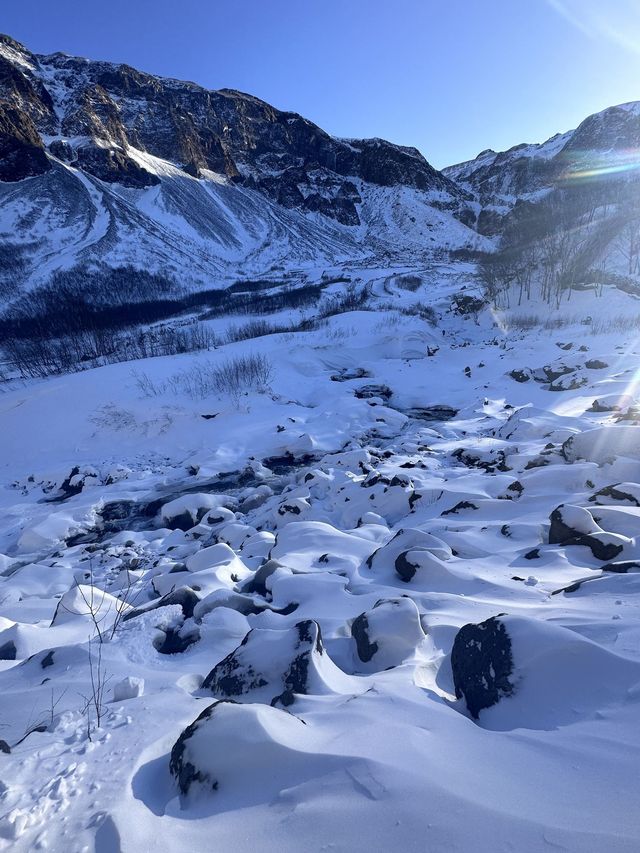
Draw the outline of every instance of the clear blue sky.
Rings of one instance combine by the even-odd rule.
[[[575,126],[584,116],[612,104],[640,99],[640,0],[107,0],[0,0],[0,28],[40,54],[61,50],[91,58],[124,62],[153,73],[192,80],[210,88],[230,87],[252,93],[280,108],[300,112],[334,135],[359,137],[380,136],[402,144],[416,145],[437,168],[469,158],[485,148],[503,149],[524,141],[538,141]]]

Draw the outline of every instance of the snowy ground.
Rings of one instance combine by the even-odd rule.
[[[205,353],[115,365],[18,387],[0,394],[0,737],[11,752],[0,753],[0,849],[93,851],[194,850],[275,851],[638,851],[640,843],[636,793],[640,755],[640,574],[640,446],[633,409],[640,345],[631,334],[592,335],[579,317],[635,312],[632,300],[615,304],[583,295],[567,309],[577,323],[557,330],[508,331],[486,311],[476,322],[450,310],[450,295],[460,282],[436,269],[416,294],[375,283],[373,305],[429,301],[439,314],[437,326],[389,309],[342,314],[317,331],[268,336]],[[501,615],[513,665],[495,703],[475,712],[468,691],[456,696],[451,654],[460,627]],[[217,364],[240,352],[267,355],[274,367],[270,388],[233,401],[226,397],[190,398],[169,378],[196,365]],[[92,702],[91,675],[104,690],[99,728]]]

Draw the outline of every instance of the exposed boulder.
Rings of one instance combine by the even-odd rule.
[[[412,528],[406,528],[398,531],[391,540],[372,554],[366,561],[366,566],[376,572],[383,573],[392,570],[403,582],[408,583],[413,579],[419,568],[427,569],[429,565],[440,567],[440,561],[447,560],[451,557],[451,549],[441,540],[431,534],[421,530]]]
[[[565,440],[562,446],[562,453],[567,462],[573,462],[579,459],[602,464],[613,461],[618,457],[627,457],[640,460],[640,431],[633,425],[599,427],[576,434]]]
[[[557,392],[573,390],[576,390],[588,383],[588,377],[581,373],[575,371],[567,375],[564,375],[550,382],[548,389],[550,391]]]
[[[209,523],[214,524],[221,523],[226,520],[232,521],[236,518],[225,505],[229,501],[223,496],[201,493],[188,493],[165,503],[161,508],[159,513],[162,523],[170,529],[190,530],[206,516]]]
[[[144,613],[164,607],[175,605],[180,605],[184,618],[189,618],[193,616],[194,610],[200,599],[196,592],[189,587],[184,586],[171,591],[157,600],[151,602],[147,605],[129,610],[123,617],[123,622],[138,617]]]
[[[629,701],[629,689],[634,690],[640,676],[640,665],[637,661],[618,655],[572,630],[538,618],[500,615],[476,625],[465,625],[455,638],[451,659],[456,695],[464,698],[470,714],[484,728],[500,731],[523,729],[549,730],[593,718],[594,714],[612,703],[618,706]]]
[[[296,695],[316,693],[340,692],[340,688],[349,679],[329,658],[324,649],[319,625],[315,621],[308,620],[297,623],[294,627],[281,630],[251,629],[239,646],[211,670],[204,680],[202,687],[220,698],[247,697],[249,701],[260,701],[289,706],[295,701]]]
[[[610,505],[623,504],[631,506],[640,507],[640,484],[628,482],[614,484],[604,487],[590,496],[589,502],[599,505]]]
[[[368,399],[379,398],[385,401],[389,401],[392,395],[392,391],[388,386],[381,384],[367,384],[355,389],[354,394],[358,399]]]
[[[628,409],[632,406],[637,406],[637,402],[632,395],[624,394],[610,394],[599,397],[594,400],[589,410],[597,413],[612,412],[620,412]]]
[[[530,368],[522,368],[520,369],[514,369],[509,372],[509,376],[515,380],[516,382],[523,383],[530,381],[532,378],[532,372]]]
[[[160,654],[169,655],[182,653],[200,640],[200,632],[197,626],[190,620],[185,623],[158,629],[159,634],[154,643],[154,647]]]
[[[0,660],[16,660],[17,656],[17,649],[14,641],[10,640],[5,642],[0,645]]]
[[[228,796],[235,807],[264,799],[268,803],[283,789],[296,785],[318,770],[318,756],[314,755],[314,762],[309,760],[314,751],[314,743],[304,722],[289,712],[260,704],[239,704],[227,699],[210,704],[181,734],[171,750],[169,769],[178,789],[183,807],[187,807],[192,800],[208,795],[224,798]]]
[[[574,505],[559,505],[550,515],[549,544],[558,544],[563,546],[580,545],[589,547],[596,559],[610,561],[622,552],[624,546],[630,544],[631,540],[626,537],[604,531],[595,521],[589,510]]]
[[[399,665],[414,653],[417,646],[426,638],[421,624],[419,611],[414,601],[408,597],[379,600],[371,610],[361,613],[351,624],[351,634],[355,642],[359,668],[365,671],[379,671]]]
[[[467,708],[474,719],[478,719],[481,711],[495,704],[504,696],[509,696],[513,693],[514,685],[511,680],[513,672],[513,663],[511,641],[506,629],[499,617],[492,617],[481,623],[464,625],[458,632],[455,638],[451,655],[451,662],[456,698],[464,697]]]

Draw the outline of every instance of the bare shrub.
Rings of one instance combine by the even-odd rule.
[[[226,341],[230,343],[256,338],[276,333],[282,331],[282,327],[269,322],[263,319],[256,319],[239,326],[234,324],[228,327],[226,331]]]
[[[273,367],[269,359],[261,354],[249,354],[230,358],[216,366],[213,362],[196,363],[170,377],[163,383],[155,383],[145,374],[133,376],[145,396],[157,396],[164,393],[168,390],[176,394],[184,394],[195,400],[203,400],[215,394],[229,395],[237,406],[241,395],[253,390],[262,391],[268,387],[273,377]]]
[[[249,355],[230,358],[213,371],[213,380],[216,391],[222,394],[228,394],[237,403],[240,395],[250,390],[264,390],[269,384],[273,376],[273,366],[266,356],[259,354],[247,354]]]
[[[324,318],[351,311],[366,310],[370,294],[368,287],[357,288],[354,284],[349,284],[344,293],[330,297],[321,307],[318,313],[318,318]]]
[[[423,281],[421,277],[415,274],[397,275],[395,281],[397,286],[404,290],[411,292],[415,292],[420,288],[423,283]]]
[[[595,335],[611,333],[620,333],[632,331],[640,328],[640,315],[617,315],[612,317],[600,319],[593,319],[590,325],[592,334]]]
[[[30,338],[10,337],[1,342],[9,364],[24,378],[38,378],[91,368],[102,364],[136,360],[216,348],[217,342],[214,334],[205,324],[193,323],[182,327],[170,325],[117,333],[99,329],[79,331],[56,338],[38,337]]]

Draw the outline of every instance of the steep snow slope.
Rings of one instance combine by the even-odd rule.
[[[634,333],[588,334],[582,319],[633,310],[632,298],[617,294],[615,306],[581,293],[572,300],[573,323],[559,331],[505,332],[488,311],[471,317],[452,311],[451,295],[469,273],[464,267],[417,269],[423,284],[412,294],[387,271],[371,271],[373,309],[333,316],[321,330],[267,336],[202,354],[115,365],[11,388],[0,397],[0,607],[2,779],[0,849],[157,850],[202,849],[279,851],[324,850],[537,851],[550,846],[570,851],[636,851],[640,843],[635,794],[640,745],[637,722],[640,678],[639,545],[640,458],[635,440],[638,347]],[[267,356],[274,368],[267,387],[240,397],[188,395],[184,376],[247,352]],[[437,326],[403,313],[428,293],[437,313]],[[91,673],[103,694],[92,704]]]
[[[101,263],[114,267],[128,265],[174,276],[183,284],[209,284],[268,271],[273,265],[286,263],[287,267],[341,263],[347,259],[405,255],[421,257],[465,244],[483,243],[481,239],[449,214],[434,208],[428,195],[406,187],[380,188],[361,183],[359,206],[366,224],[347,227],[321,214],[304,214],[275,204],[256,190],[231,184],[210,173],[198,179],[187,175],[166,162],[146,156],[143,162],[163,178],[159,185],[140,190],[105,183],[61,162],[44,175],[13,183],[0,183],[0,237],[28,266],[17,285],[23,288],[46,282],[54,271]]]
[[[208,91],[192,83],[162,79],[125,66],[56,54],[39,57],[7,36],[0,36],[0,239],[3,243],[0,270],[8,294],[47,281],[55,271],[80,267],[133,265],[146,271],[168,273],[185,284],[214,286],[225,278],[266,272],[275,264],[299,265],[328,263],[350,258],[408,254],[415,258],[458,247],[484,243],[467,225],[474,217],[467,203],[467,193],[432,167],[417,150],[379,140],[344,140],[333,138],[299,115],[279,111],[254,97],[230,90]]]

